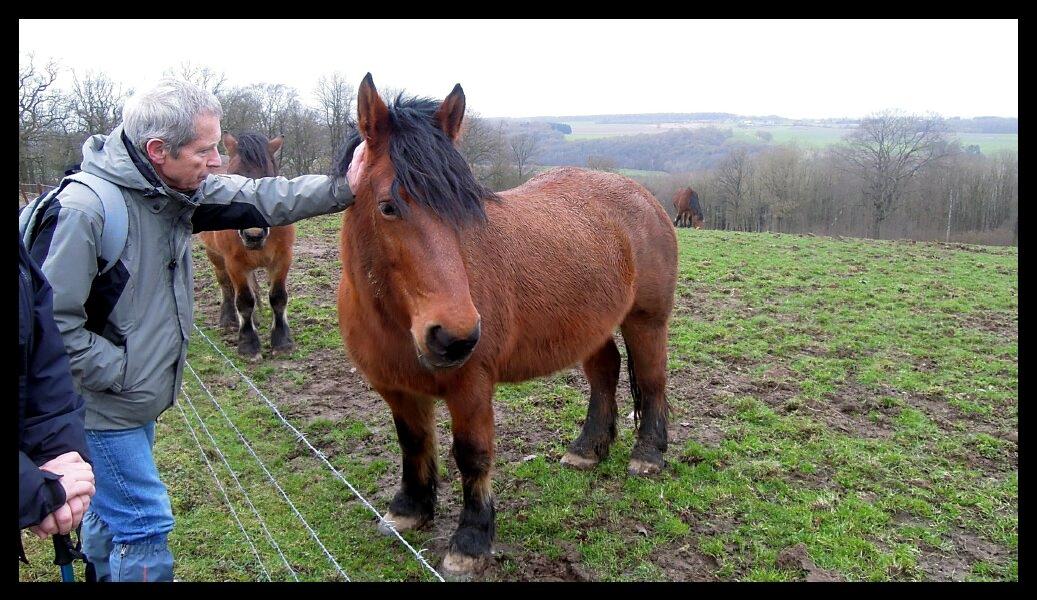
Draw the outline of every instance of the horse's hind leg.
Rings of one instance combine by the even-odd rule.
[[[286,317],[286,307],[288,299],[288,294],[286,286],[286,281],[290,263],[290,256],[288,260],[281,260],[274,264],[273,268],[268,270],[268,278],[270,282],[270,289],[269,298],[274,318],[273,328],[271,332],[272,352],[290,352],[294,347],[294,342],[292,338]]]
[[[664,465],[663,456],[667,449],[668,403],[665,395],[666,375],[667,330],[666,321],[635,314],[628,317],[621,326],[628,353],[628,370],[630,374],[630,385],[634,403],[635,420],[639,421],[637,440],[631,454],[628,472],[633,475],[647,475],[659,472]]]
[[[616,425],[617,407],[615,395],[620,371],[620,353],[611,335],[606,343],[583,363],[583,369],[591,388],[590,399],[587,416],[580,435],[569,447],[561,462],[579,469],[587,469],[595,466],[608,455],[610,445],[615,440],[617,432]]]
[[[433,519],[435,507],[438,482],[437,449],[435,422],[435,405],[433,399],[379,389],[379,392],[391,408],[402,453],[402,485],[395,495],[385,516],[397,531],[404,531],[421,527]],[[382,533],[391,534],[390,529],[381,523],[378,528]]]
[[[234,287],[228,274],[225,262],[222,256],[206,247],[206,253],[213,265],[216,278],[221,288],[222,294],[222,301],[220,311],[219,326],[229,330],[236,329],[238,325],[238,320],[234,300],[235,296],[234,291]]]

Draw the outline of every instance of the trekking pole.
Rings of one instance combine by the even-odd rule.
[[[75,559],[83,559],[84,555],[73,546],[70,534],[56,534],[52,536],[55,552],[54,564],[59,566],[61,571],[62,582],[74,582],[75,578],[72,563]]]

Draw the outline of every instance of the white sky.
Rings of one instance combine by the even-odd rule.
[[[442,99],[457,82],[465,89],[468,107],[485,117],[504,117],[665,112],[726,112],[747,115],[773,114],[793,118],[858,117],[890,107],[916,113],[934,112],[946,116],[1018,116],[1018,20],[799,20],[448,20],[426,21],[276,20],[75,20],[19,20],[19,62],[34,51],[38,67],[50,56],[78,73],[102,71],[122,85],[139,89],[154,83],[165,69],[186,62],[226,73],[230,84],[281,83],[295,87],[307,102],[318,78],[338,70],[356,87],[368,71],[379,89],[402,88],[413,94]]]

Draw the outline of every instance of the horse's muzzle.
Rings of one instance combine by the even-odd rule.
[[[254,250],[262,249],[268,236],[269,229],[264,228],[253,229],[239,230],[239,236],[243,244],[247,249]],[[254,232],[258,231],[261,233],[255,234]]]
[[[419,353],[419,357],[426,366],[435,369],[443,369],[456,367],[462,365],[472,354],[481,334],[481,323],[477,322],[476,327],[465,337],[456,337],[439,325],[435,325],[428,328],[425,342],[429,352],[425,354]]]

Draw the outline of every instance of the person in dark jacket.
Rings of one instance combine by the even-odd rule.
[[[56,533],[66,534],[78,527],[94,493],[94,478],[84,433],[84,400],[75,392],[68,358],[52,314],[52,292],[48,282],[19,239],[19,402],[18,425],[19,469],[19,530],[29,528],[41,539]],[[26,559],[19,534],[19,558],[27,563]]]

